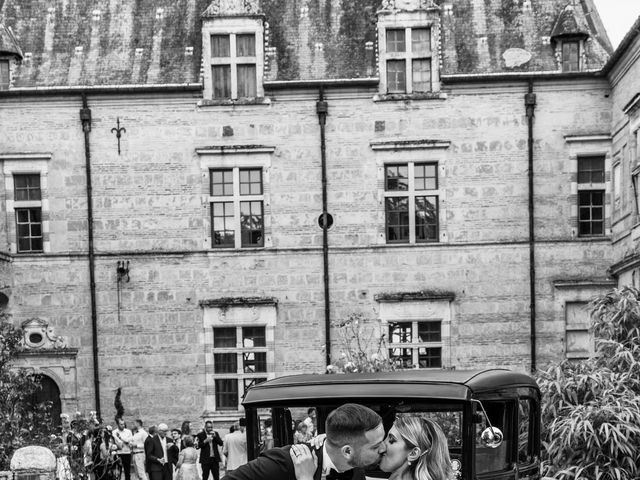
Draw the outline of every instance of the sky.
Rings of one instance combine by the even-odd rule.
[[[616,48],[620,42],[640,15],[640,0],[594,0],[599,13],[605,26],[613,47]]]

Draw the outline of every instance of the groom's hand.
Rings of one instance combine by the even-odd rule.
[[[317,471],[318,460],[315,452],[311,451],[307,445],[303,444],[296,444],[291,447],[290,454],[294,467],[296,478],[296,480],[313,480],[316,469]]]

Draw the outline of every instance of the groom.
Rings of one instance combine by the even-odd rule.
[[[378,463],[385,451],[384,439],[385,435],[382,420],[373,410],[358,404],[345,404],[332,411],[328,416],[326,422],[326,439],[322,448],[315,451],[318,461],[318,466],[313,480],[335,479],[356,480],[365,480],[364,468]],[[289,445],[266,451],[259,457],[229,473],[223,480],[295,480],[296,478]]]

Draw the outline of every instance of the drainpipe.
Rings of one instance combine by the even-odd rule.
[[[325,358],[326,366],[330,365],[331,361],[330,312],[329,281],[328,231],[327,192],[326,142],[325,136],[326,120],[328,109],[328,104],[324,99],[324,87],[320,85],[319,92],[319,99],[316,104],[316,108],[318,116],[320,128],[320,144],[321,160],[322,182],[322,213],[323,245],[323,271],[324,293],[325,325]]]
[[[99,373],[98,345],[97,336],[97,317],[96,296],[95,273],[95,262],[93,228],[92,183],[91,178],[91,161],[90,142],[91,122],[91,111],[88,105],[86,93],[82,93],[82,108],[80,111],[80,117],[84,134],[85,158],[87,185],[88,234],[88,249],[89,265],[90,287],[93,361],[93,369],[95,400],[95,407],[98,419],[101,419]]]
[[[534,156],[534,143],[533,130],[534,114],[536,103],[536,96],[533,92],[533,80],[529,80],[528,85],[528,92],[525,96],[525,100],[526,114],[528,122],[528,208],[529,230],[529,265],[530,287],[530,334],[531,356],[531,371],[535,372],[537,367],[536,364],[536,305],[535,301],[536,293],[535,280],[536,282],[535,263],[535,244],[534,221],[534,166],[533,162]]]

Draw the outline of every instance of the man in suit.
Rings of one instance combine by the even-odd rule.
[[[234,431],[225,436],[224,441],[223,453],[226,458],[226,471],[228,473],[242,465],[247,464],[247,442],[245,430],[246,425],[243,417],[234,426]]]
[[[167,444],[167,440],[166,436],[168,429],[166,424],[160,423],[157,428],[157,432],[145,446],[145,450],[147,461],[150,480],[172,480],[173,474],[173,466],[169,460],[169,456],[168,451],[170,444]]]
[[[168,455],[170,463],[175,467],[179,459],[179,454],[182,448],[181,431],[178,429],[174,429],[171,431],[171,435],[173,442],[169,444],[168,451]]]
[[[323,447],[313,452],[318,460],[318,466],[313,476],[313,480],[365,480],[364,468],[378,464],[385,451],[385,434],[382,420],[379,415],[367,407],[356,404],[345,404],[332,411],[328,416],[326,422],[326,437]],[[291,457],[297,454],[289,445],[264,452],[261,456],[229,473],[223,480],[296,480],[294,464]]]
[[[145,471],[147,474],[147,478],[149,478],[149,462],[146,453],[149,449],[151,444],[152,444],[153,438],[157,433],[157,429],[156,425],[151,425],[148,430],[148,435],[144,441],[143,446],[144,455],[145,459],[144,464],[145,462]]]
[[[213,425],[211,421],[206,421],[204,430],[197,435],[197,448],[200,449],[200,462],[202,469],[202,476],[203,480],[209,480],[210,471],[214,480],[219,480],[219,465],[221,460],[218,446],[222,446],[223,442],[218,433],[213,430]]]

